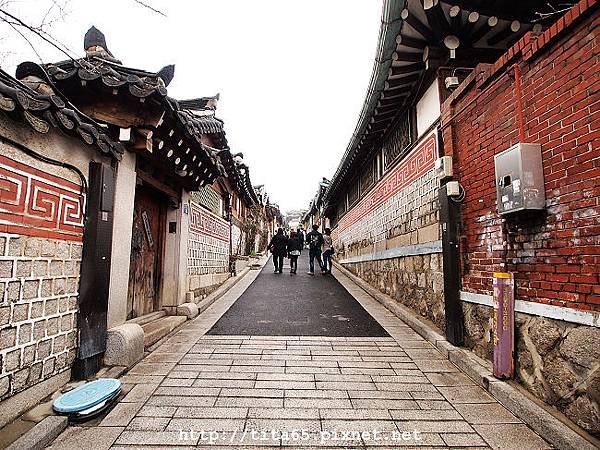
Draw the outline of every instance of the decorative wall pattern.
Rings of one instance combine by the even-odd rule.
[[[223,219],[202,208],[193,202],[190,202],[190,230],[188,244],[188,275],[200,275],[220,273],[228,271],[229,261],[229,224]]]
[[[200,206],[192,202],[191,203],[190,230],[194,232],[210,236],[222,241],[229,242],[229,226],[228,222],[204,209]]]
[[[435,201],[438,185],[434,170],[434,163],[437,157],[437,132],[435,131],[426,137],[407,155],[405,159],[381,179],[369,193],[353,208],[346,215],[342,217],[333,233],[334,240],[341,244],[348,244],[365,239],[371,239],[374,243],[386,239],[386,232],[406,219],[407,215]]]
[[[79,185],[0,155],[0,232],[5,232],[23,235],[81,241],[83,234],[83,215],[86,199]]]

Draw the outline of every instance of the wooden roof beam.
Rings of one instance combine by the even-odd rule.
[[[470,43],[474,44],[487,35],[491,31],[496,27],[499,21],[496,16],[491,16],[481,27],[472,33],[467,38]]]
[[[418,17],[410,12],[408,8],[404,8],[401,13],[401,18],[407,23],[424,38],[429,42],[436,41],[436,36],[431,30],[429,26],[420,21]]]
[[[531,12],[536,3],[541,4],[546,3],[540,0],[535,2],[527,0],[516,1],[504,0],[455,0],[449,1],[443,0],[447,3],[451,3],[459,6],[464,9],[472,9],[476,10],[481,14],[487,16],[495,16],[501,19],[509,21],[515,20],[526,21],[526,19],[531,17]]]
[[[423,62],[422,55],[422,53],[403,52],[399,51],[395,51],[392,55],[392,60],[395,61],[419,62]]]
[[[384,99],[388,99],[397,98],[409,95],[411,91],[411,87],[409,86],[401,86],[401,87],[384,91],[382,95]]]
[[[402,100],[409,94],[404,94],[406,95],[401,95],[394,97],[383,97],[383,95],[381,100],[379,100],[379,105],[382,107],[387,107],[392,106],[397,108],[401,106],[402,104]]]
[[[512,34],[517,33],[521,29],[521,25],[519,21],[515,20],[509,26],[491,36],[487,40],[487,44],[490,46],[494,46],[510,36]]]
[[[367,130],[369,133],[373,133],[382,132],[386,130],[389,125],[389,121],[384,123],[372,123],[367,126]]]
[[[395,104],[388,104],[390,103],[385,104],[381,104],[380,100],[378,103],[375,111],[379,114],[385,114],[390,112],[391,111],[396,111],[399,107]]]
[[[474,11],[467,14],[467,19],[465,23],[459,31],[460,38],[464,41],[470,41],[469,38],[475,27],[480,18],[480,14]]]
[[[429,24],[431,24],[431,28],[438,40],[444,35],[451,32],[450,26],[447,20],[444,12],[439,1],[440,0],[422,0],[422,4]]]
[[[403,78],[398,78],[390,79],[385,82],[385,90],[398,88],[399,87],[406,87],[418,80],[420,76],[420,72],[408,75],[401,77]]]
[[[458,33],[462,26],[462,17],[461,8],[456,5],[450,7],[449,14],[450,26],[454,33]]]
[[[380,122],[392,119],[395,117],[398,111],[397,109],[392,109],[387,112],[383,113],[378,113],[373,116],[372,119],[373,122]]]
[[[421,60],[420,62],[403,66],[390,67],[389,72],[389,77],[393,77],[416,72],[422,71],[425,67],[424,63]]]
[[[424,40],[407,36],[402,36],[404,35],[400,34],[396,37],[396,44],[411,48],[422,50],[428,43]]]

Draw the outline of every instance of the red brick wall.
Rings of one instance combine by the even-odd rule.
[[[518,299],[588,310],[600,310],[600,94],[598,25],[600,21],[595,0],[583,0],[546,32],[540,35],[527,34],[493,66],[480,66],[443,105],[442,124],[445,153],[454,157],[455,175],[465,189],[467,194],[463,204],[463,228],[462,253],[463,291],[492,294],[492,271],[507,270],[515,272]],[[504,245],[502,220],[497,213],[493,156],[519,141],[517,108],[513,63],[519,66],[521,77],[525,141],[542,144],[547,209],[545,214],[529,214],[508,220],[505,229],[508,245]]]

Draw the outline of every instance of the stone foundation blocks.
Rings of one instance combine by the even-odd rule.
[[[126,323],[110,329],[108,331],[106,351],[104,355],[104,364],[114,366],[123,366],[130,367],[142,359],[144,352],[144,331],[140,325],[133,323]]]
[[[199,314],[199,309],[197,304],[195,303],[190,302],[188,303],[184,303],[178,306],[177,307],[176,311],[176,315],[182,316],[186,316],[189,320],[195,317]]]

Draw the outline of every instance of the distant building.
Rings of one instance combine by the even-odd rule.
[[[306,230],[310,230],[313,225],[318,225],[320,230],[323,231],[325,227],[329,227],[329,218],[324,215],[324,206],[325,208],[324,197],[326,192],[331,182],[327,178],[323,178],[319,184],[315,195],[311,201],[307,210],[302,219],[303,228]]]

